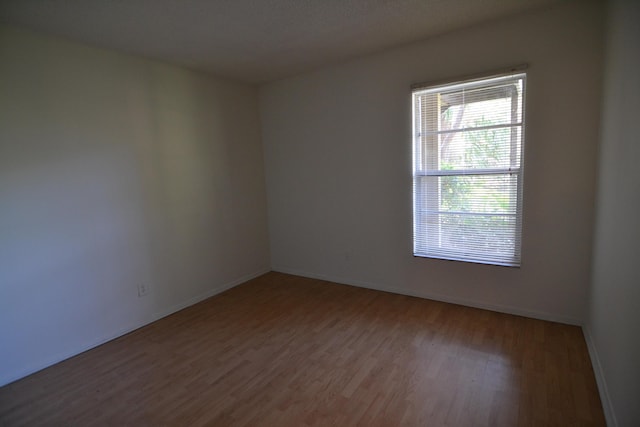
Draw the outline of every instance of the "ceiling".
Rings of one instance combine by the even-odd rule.
[[[0,0],[0,22],[11,24],[89,44],[166,61],[220,76],[253,83],[261,83],[286,77],[334,63],[479,23],[551,4],[559,0]]]

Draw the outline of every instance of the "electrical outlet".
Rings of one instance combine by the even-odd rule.
[[[146,284],[143,283],[139,283],[138,286],[138,296],[141,297],[146,296],[148,292],[148,288]]]

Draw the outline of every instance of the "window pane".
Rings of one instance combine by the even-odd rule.
[[[516,214],[518,178],[518,174],[507,174],[503,175],[469,175],[447,176],[422,176],[418,178],[419,185],[423,187],[421,191],[417,191],[416,195],[423,198],[416,200],[416,208],[427,211],[452,212],[467,212],[487,214],[497,213],[502,214]],[[438,197],[433,197],[434,192]]]
[[[518,81],[493,86],[444,92],[440,94],[441,109],[439,130],[461,129],[479,126],[484,122],[489,122],[496,125],[507,125],[521,122],[522,109],[520,100],[522,89],[522,82]],[[429,129],[429,131],[436,131],[436,129]]]
[[[516,221],[515,216],[504,216],[496,215],[486,216],[482,215],[438,214],[433,214],[431,219],[427,220],[428,225],[427,230],[426,248],[427,253],[453,257],[472,256],[485,258],[508,257],[513,257],[517,238],[514,232]]]
[[[516,168],[520,167],[521,139],[521,128],[518,126],[451,133],[440,135],[439,148],[437,152],[438,158],[437,168],[441,170],[476,169],[501,168],[501,169]],[[428,154],[436,154],[432,152]]]

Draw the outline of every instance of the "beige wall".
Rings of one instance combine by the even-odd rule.
[[[4,27],[0,28],[0,284],[0,385],[148,322],[269,269],[263,163],[256,88],[220,80],[179,68]],[[147,296],[139,299],[136,288],[141,282],[150,288]]]
[[[593,363],[610,426],[631,427],[640,425],[640,265],[640,165],[640,82],[637,77],[640,67],[640,3],[629,0],[618,0],[610,3],[607,33],[605,82],[599,170],[598,202],[591,301],[586,333],[590,347]]]
[[[599,117],[602,43],[602,11],[599,2],[586,1],[565,3],[539,11],[461,31],[263,86],[260,95],[263,142],[265,149],[272,268],[276,270],[427,297],[573,323],[584,321],[590,272],[596,155]],[[411,123],[410,84],[476,73],[529,62],[528,78],[522,267],[517,269],[412,257],[411,227]]]

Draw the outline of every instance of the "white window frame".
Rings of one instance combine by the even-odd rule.
[[[414,256],[514,267],[521,266],[523,179],[522,180],[524,158],[526,75],[523,71],[527,66],[519,66],[497,73],[488,73],[470,78],[435,84],[418,84],[412,86],[413,170],[413,250]],[[441,135],[450,131],[442,131],[438,128],[440,109],[440,93],[472,88],[489,84],[506,82],[522,80],[522,93],[511,95],[512,102],[520,102],[521,120],[515,124],[512,119],[508,126],[504,124],[486,127],[489,128],[509,127],[513,136],[513,128],[519,127],[518,153],[511,152],[510,167],[502,168],[443,170],[438,165],[438,153]],[[444,240],[436,233],[443,233],[437,223],[444,216],[453,212],[441,212],[440,189],[432,187],[440,184],[441,180],[423,179],[424,177],[481,176],[502,175],[516,178],[515,210],[511,213],[492,214],[492,217],[515,216],[515,224],[513,228],[513,254],[489,253],[484,255],[476,248],[464,248],[440,247],[432,242]],[[435,115],[429,113],[423,114],[425,96],[437,94]],[[474,216],[487,215],[479,212],[461,212],[457,214]],[[455,132],[469,132],[473,128],[457,129]],[[424,207],[436,205],[437,210],[429,210]],[[431,132],[425,132],[423,127],[431,127]],[[512,135],[511,150],[513,151],[514,143]]]

